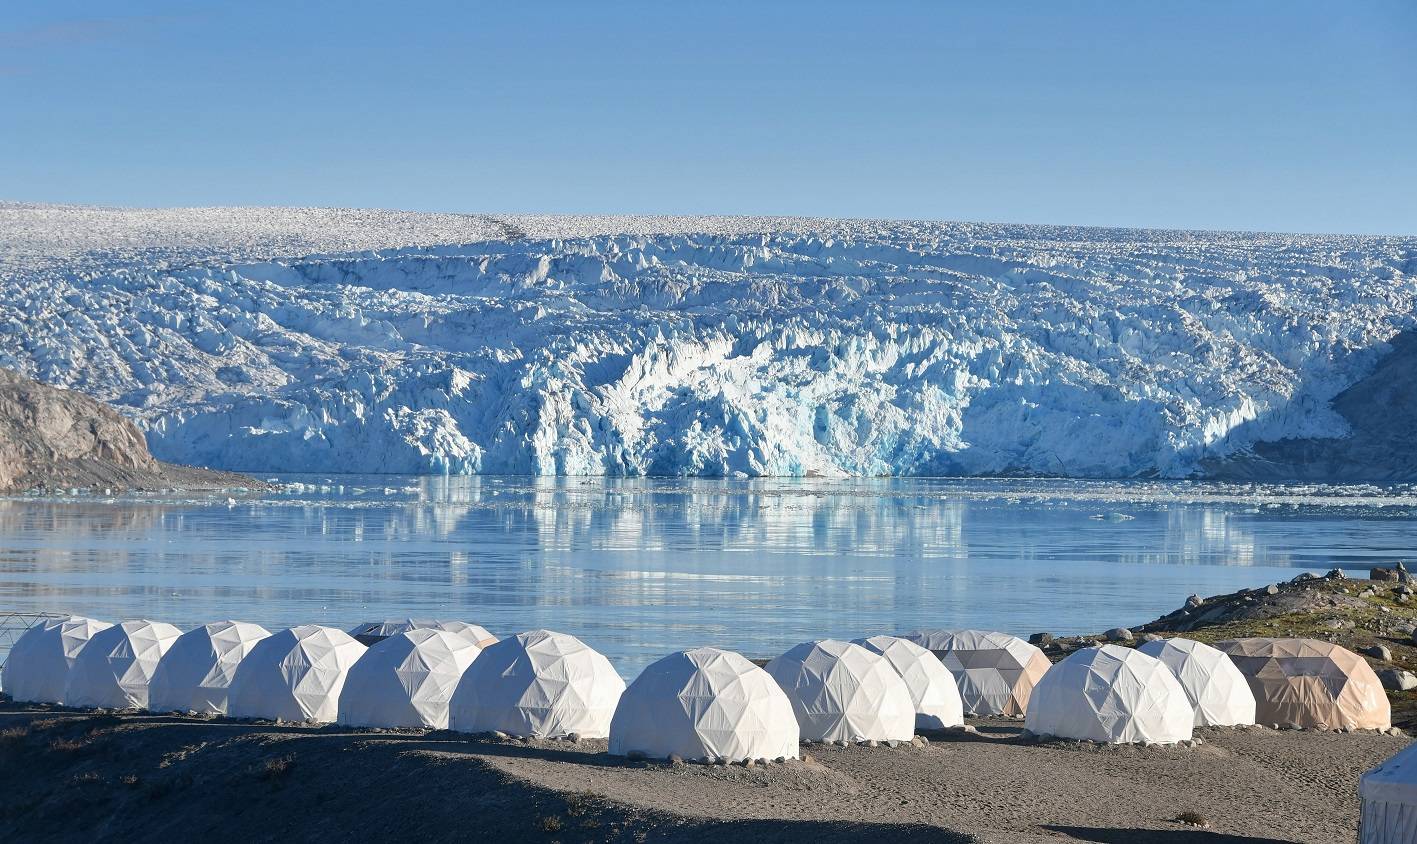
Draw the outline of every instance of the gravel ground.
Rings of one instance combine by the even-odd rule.
[[[925,747],[804,747],[810,760],[749,768],[626,762],[606,756],[604,741],[527,742],[474,739],[449,733],[377,732],[142,715],[107,715],[0,704],[0,828],[24,841],[215,841],[400,840],[617,841],[693,841],[739,832],[763,841],[839,841],[860,840],[1025,842],[1050,841],[1213,843],[1231,841],[1337,842],[1354,840],[1357,821],[1356,781],[1361,772],[1406,745],[1408,738],[1388,735],[1209,729],[1197,731],[1204,743],[1191,747],[1100,747],[1076,742],[1036,744],[1021,738],[1019,722],[978,720],[979,734],[938,735]],[[1207,830],[1174,821],[1184,811],[1198,812],[1210,823]]]

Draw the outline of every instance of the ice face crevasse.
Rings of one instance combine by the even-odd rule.
[[[1190,476],[1261,441],[1345,436],[1348,424],[1328,403],[1375,368],[1395,335],[1413,327],[1417,280],[1417,239],[1225,234],[985,225],[731,218],[373,217],[320,238],[332,210],[271,219],[266,209],[195,209],[213,217],[157,219],[162,249],[143,242],[123,210],[81,209],[105,241],[56,248],[64,207],[0,205],[13,224],[0,255],[0,365],[115,403],[144,429],[153,454],[166,460],[248,471],[678,475],[962,475],[1022,473],[1083,477]],[[435,245],[439,236],[484,239],[463,245]]]

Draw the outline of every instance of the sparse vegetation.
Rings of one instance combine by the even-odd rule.
[[[275,757],[267,757],[258,767],[258,775],[260,779],[270,782],[277,782],[289,775],[295,764],[295,758],[292,754]]]
[[[1187,810],[1180,813],[1175,819],[1175,821],[1182,824],[1204,828],[1208,828],[1210,824],[1207,818],[1198,812],[1191,810]]]
[[[539,817],[536,822],[537,827],[543,831],[549,834],[560,832],[563,828],[563,821],[559,815],[548,815]]]

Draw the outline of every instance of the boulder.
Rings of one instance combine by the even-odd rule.
[[[1133,640],[1134,636],[1130,629],[1119,627],[1108,630],[1104,635],[1109,642],[1129,642]]]
[[[1383,645],[1373,645],[1368,647],[1358,648],[1358,652],[1371,658],[1385,662],[1391,662],[1392,656],[1390,649]]]
[[[1054,639],[1053,634],[1046,632],[1041,632],[1030,635],[1027,641],[1036,646],[1043,646],[1052,643]]]
[[[1202,605],[1204,601],[1198,594],[1192,594],[1186,599],[1185,606],[1186,609],[1193,609]]]
[[[1373,567],[1370,571],[1370,579],[1374,581],[1394,581],[1398,579],[1396,573],[1393,569],[1382,567]]]
[[[1384,688],[1392,690],[1405,691],[1417,688],[1417,674],[1403,669],[1386,669],[1376,672]]]
[[[1270,595],[1276,595],[1279,591],[1279,587],[1275,584],[1268,584],[1264,589],[1265,594]]]

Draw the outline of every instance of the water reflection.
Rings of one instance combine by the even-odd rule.
[[[0,609],[77,612],[109,619],[149,616],[186,626],[231,616],[275,627],[313,621],[345,626],[384,616],[440,616],[478,621],[500,634],[541,625],[579,634],[611,656],[626,675],[673,648],[715,643],[766,656],[806,638],[897,631],[914,626],[982,625],[1016,632],[1088,630],[1137,623],[1173,608],[1192,590],[1208,594],[1338,565],[1360,568],[1413,553],[1407,491],[1308,491],[1168,485],[1111,485],[1025,481],[775,481],[343,477],[301,479],[284,493],[236,501],[169,498],[0,500]]]

